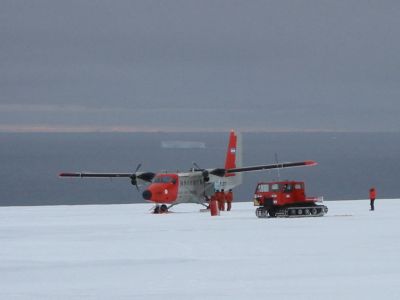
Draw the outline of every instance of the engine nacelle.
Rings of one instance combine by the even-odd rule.
[[[210,180],[209,176],[209,172],[206,170],[205,169],[202,173],[203,178],[204,182],[208,182]]]

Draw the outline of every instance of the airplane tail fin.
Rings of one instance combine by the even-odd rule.
[[[229,137],[228,148],[227,148],[225,164],[225,169],[237,168],[236,167],[236,162],[237,142],[237,136],[233,130],[230,133]]]
[[[234,168],[237,168],[242,166],[242,148],[241,137],[240,133],[236,134],[232,129],[229,136],[228,148],[227,148],[225,164],[225,168],[226,170]],[[240,184],[242,180],[242,174],[229,173],[224,176],[229,177],[233,176],[235,177],[235,181],[237,181],[237,184]]]

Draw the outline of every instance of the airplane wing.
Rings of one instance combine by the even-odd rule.
[[[210,169],[210,174],[211,174],[222,177],[223,176],[230,173],[235,173],[246,172],[257,171],[273,169],[288,168],[306,166],[314,166],[318,164],[314,161],[304,161],[302,162],[296,162],[278,163],[266,165],[260,165],[244,167],[235,168],[227,169],[219,168],[211,170]]]
[[[73,173],[60,173],[59,176],[62,177],[86,177],[105,178],[124,177],[129,177],[129,178],[134,174],[130,173],[102,173],[82,172],[75,172]]]
[[[103,173],[83,172],[75,172],[71,173],[62,173],[58,175],[61,177],[80,177],[103,178],[130,178],[132,184],[136,186],[143,184],[150,183],[155,176],[156,174],[152,172],[145,172],[123,173]]]
[[[251,171],[255,171],[273,169],[288,168],[306,166],[314,166],[318,164],[314,161],[306,161],[302,162],[296,162],[280,163],[265,165],[261,165],[245,167],[234,168],[226,170],[227,173],[248,172]]]

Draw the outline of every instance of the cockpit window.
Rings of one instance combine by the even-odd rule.
[[[159,176],[161,177],[157,177],[152,181],[155,183],[169,183],[173,181],[173,178],[170,176]]]

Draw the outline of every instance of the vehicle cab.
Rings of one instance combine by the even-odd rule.
[[[276,205],[280,206],[293,203],[300,202],[306,202],[307,200],[305,192],[304,182],[296,181],[278,181],[274,182],[261,182],[257,184],[256,189],[254,195],[254,205],[257,206]]]

